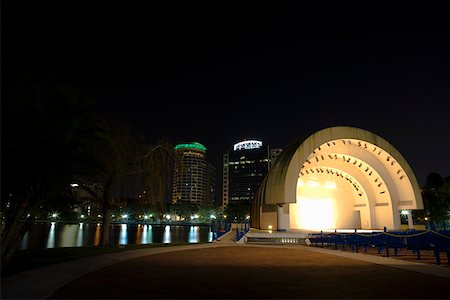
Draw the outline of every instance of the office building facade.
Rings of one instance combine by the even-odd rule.
[[[278,151],[271,151],[269,146],[258,140],[245,140],[233,145],[229,152],[224,154],[223,159],[223,179],[222,202],[222,207],[225,208],[228,204],[238,202],[251,203],[254,195],[263,179],[269,171],[271,159],[276,157],[281,151],[281,149],[275,149]]]

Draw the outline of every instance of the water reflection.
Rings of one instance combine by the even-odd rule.
[[[100,241],[100,237],[101,233],[100,224],[97,224],[96,226],[95,233],[94,242],[94,246],[95,246],[99,245]]]
[[[112,224],[110,228],[110,245],[129,244],[175,243],[189,243],[212,242],[212,233],[209,226],[156,225],[118,224]],[[101,224],[79,223],[75,224],[53,223],[40,223],[32,224],[30,231],[26,232],[20,244],[21,249],[38,249],[43,248],[96,246],[100,244],[101,236]]]
[[[29,238],[29,232],[27,231],[24,236],[21,243],[21,248],[19,249],[24,249],[28,248]]]
[[[208,242],[212,242],[213,238],[213,232],[210,230],[208,233]]]
[[[141,234],[141,239],[140,243],[142,244],[146,244],[153,243],[152,226],[153,225],[143,225],[142,236]]]
[[[47,247],[45,248],[54,248],[55,246],[55,222],[51,222],[51,224],[48,236],[47,243]]]
[[[136,244],[140,244],[141,240],[142,231],[143,229],[141,225],[139,224],[137,225],[136,238],[134,242]]]
[[[127,244],[128,239],[127,228],[127,224],[121,224],[121,229],[119,235],[119,244],[123,245]]]
[[[198,243],[199,241],[199,227],[197,226],[190,226],[189,237],[188,242],[191,243]]]
[[[79,230],[79,225],[73,224],[68,224],[67,226],[63,226],[61,232],[59,241],[58,246],[63,247],[68,247],[72,246],[76,243],[77,237],[77,233]]]
[[[76,245],[77,247],[81,247],[83,244],[83,229],[84,225],[85,224],[81,223],[79,225],[77,236],[77,240]]]
[[[163,243],[170,243],[171,241],[171,236],[170,227],[171,226],[167,225],[166,224],[163,236]]]

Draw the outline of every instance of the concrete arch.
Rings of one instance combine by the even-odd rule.
[[[326,170],[335,169],[347,174],[347,180],[354,188],[357,184],[366,191],[367,208],[363,209],[356,196],[344,203],[349,207],[353,205],[355,212],[365,210],[365,222],[360,227],[383,228],[396,229],[400,227],[399,209],[423,209],[423,204],[420,189],[415,176],[407,161],[395,147],[381,137],[369,131],[354,127],[338,126],[321,130],[302,140],[295,141],[283,150],[269,172],[255,197],[252,212],[254,216],[252,226],[258,228],[266,228],[269,222],[273,228],[284,229],[303,229],[296,224],[293,209],[294,205],[300,203],[298,184],[299,180],[310,178],[321,178],[325,180],[331,180]],[[344,192],[341,192],[339,205],[343,205]],[[341,185],[342,189],[350,191],[351,187]],[[345,198],[351,198],[346,191]],[[310,174],[305,173],[309,168]]]

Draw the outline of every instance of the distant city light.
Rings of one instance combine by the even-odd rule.
[[[52,218],[55,218],[59,215],[56,213],[52,213],[51,217],[52,215]]]
[[[83,218],[85,217],[83,213],[80,217]]]
[[[150,217],[148,215],[144,215],[144,219],[148,219]]]
[[[69,185],[72,187],[76,187],[80,186],[76,183],[73,183]]]
[[[262,142],[257,140],[247,140],[245,141],[244,141],[234,144],[234,148],[233,146],[234,151],[239,150],[246,149],[250,149],[261,148],[262,146]]]
[[[211,214],[210,217],[211,219],[215,219],[217,217],[213,214]]]
[[[123,214],[122,217],[123,219],[128,218],[128,215],[127,214]]]

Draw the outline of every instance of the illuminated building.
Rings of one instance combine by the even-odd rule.
[[[216,177],[215,171],[216,173],[216,169],[211,163],[207,162],[206,183],[206,188],[205,201],[206,203],[215,204],[215,195],[216,187],[215,183]]]
[[[408,212],[408,228],[413,228],[411,210],[423,208],[423,202],[417,180],[411,168],[403,156],[389,143],[381,137],[371,132],[353,127],[339,126],[321,130],[302,140],[295,141],[284,149],[263,181],[252,202],[252,228],[267,229],[270,225],[275,230],[314,230],[347,228],[376,229],[400,229],[400,211]]]
[[[175,160],[173,184],[172,203],[186,202],[199,204],[207,202],[207,169],[206,152],[207,148],[203,145],[196,142],[191,143],[181,144],[175,145]]]
[[[266,175],[270,168],[271,155],[274,159],[281,151],[281,149],[273,149],[276,151],[270,151],[268,146],[257,140],[245,140],[238,143],[234,144],[232,149],[228,153],[224,154],[223,167],[223,190],[222,207],[226,207],[229,203],[236,202],[246,202],[250,203],[261,182]]]

